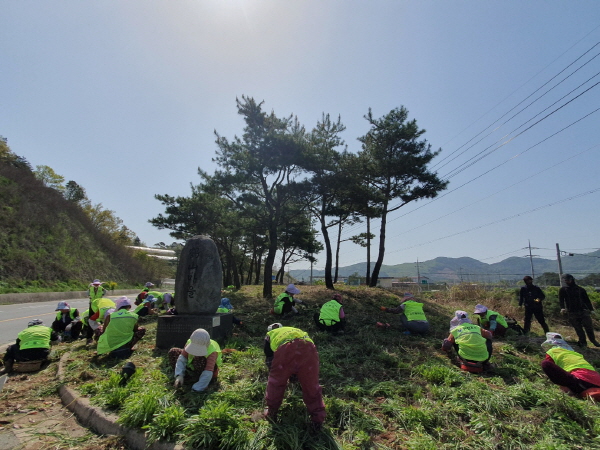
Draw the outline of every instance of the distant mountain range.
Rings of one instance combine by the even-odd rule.
[[[517,257],[511,257],[496,263],[488,264],[469,257],[451,258],[439,257],[429,261],[419,262],[418,270],[421,277],[427,277],[430,282],[492,282],[502,280],[519,280],[525,275],[531,275],[531,264],[529,258]],[[581,278],[591,273],[600,273],[600,250],[591,253],[561,256],[563,273],[571,273],[577,278]],[[379,277],[417,277],[417,263],[404,263],[395,265],[382,265]],[[547,272],[558,272],[558,261],[539,258],[532,259],[535,276]],[[367,264],[366,262],[339,268],[339,277],[346,277],[356,274],[365,277]],[[299,281],[310,282],[311,270],[291,270],[290,275]],[[313,270],[313,277],[319,278],[324,276],[324,270]],[[375,263],[371,262],[371,271]]]

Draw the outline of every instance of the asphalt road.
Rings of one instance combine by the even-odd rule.
[[[51,301],[49,302],[40,302],[6,305],[0,305],[0,347],[14,343],[19,332],[26,328],[29,321],[37,318],[42,320],[46,326],[51,326],[56,314],[55,310],[59,301]],[[80,299],[72,299],[66,300],[72,308],[77,308],[81,313],[87,309],[89,305],[89,298],[82,298]],[[119,296],[106,296],[115,300]]]

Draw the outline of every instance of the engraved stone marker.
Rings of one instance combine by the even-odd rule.
[[[222,282],[222,268],[217,248],[214,242],[206,236],[195,236],[186,242],[179,259],[175,285],[175,304],[178,314],[158,316],[156,346],[162,349],[168,349],[174,347],[182,348],[193,331],[198,328],[203,328],[208,331],[212,339],[223,341],[227,335],[231,334],[233,325],[233,314],[215,314],[220,303]]]
[[[186,242],[181,254],[177,270],[175,289],[175,304],[179,314],[214,314],[220,303],[222,282],[222,268],[217,248],[214,242],[206,236],[195,236]]]

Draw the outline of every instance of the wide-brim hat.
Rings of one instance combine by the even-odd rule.
[[[294,295],[301,293],[300,289],[299,289],[293,284],[289,284],[286,288],[286,292],[291,294]]]
[[[475,306],[474,314],[479,314],[486,313],[488,309],[486,306],[479,304]]]
[[[119,298],[115,301],[115,309],[118,310],[126,306],[133,306],[132,302],[128,297],[124,296]]]
[[[100,279],[95,279],[91,284],[91,285],[98,286],[102,285],[104,283],[99,280]]]
[[[210,334],[205,330],[200,328],[195,330],[192,334],[190,338],[189,343],[185,346],[184,350],[189,354],[193,356],[206,356],[207,354],[208,347],[210,344]]]
[[[71,309],[69,304],[66,302],[63,301],[59,302],[57,307],[55,310],[55,311],[64,310],[69,310]]]

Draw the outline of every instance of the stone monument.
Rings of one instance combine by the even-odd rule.
[[[159,315],[157,328],[156,347],[163,349],[168,349],[174,347],[182,348],[193,331],[198,328],[203,328],[208,331],[212,339],[222,341],[233,330],[232,314],[215,314],[220,303],[222,283],[222,267],[217,248],[214,242],[206,236],[195,236],[186,242],[179,259],[175,284],[175,295],[174,302],[178,315]]]

